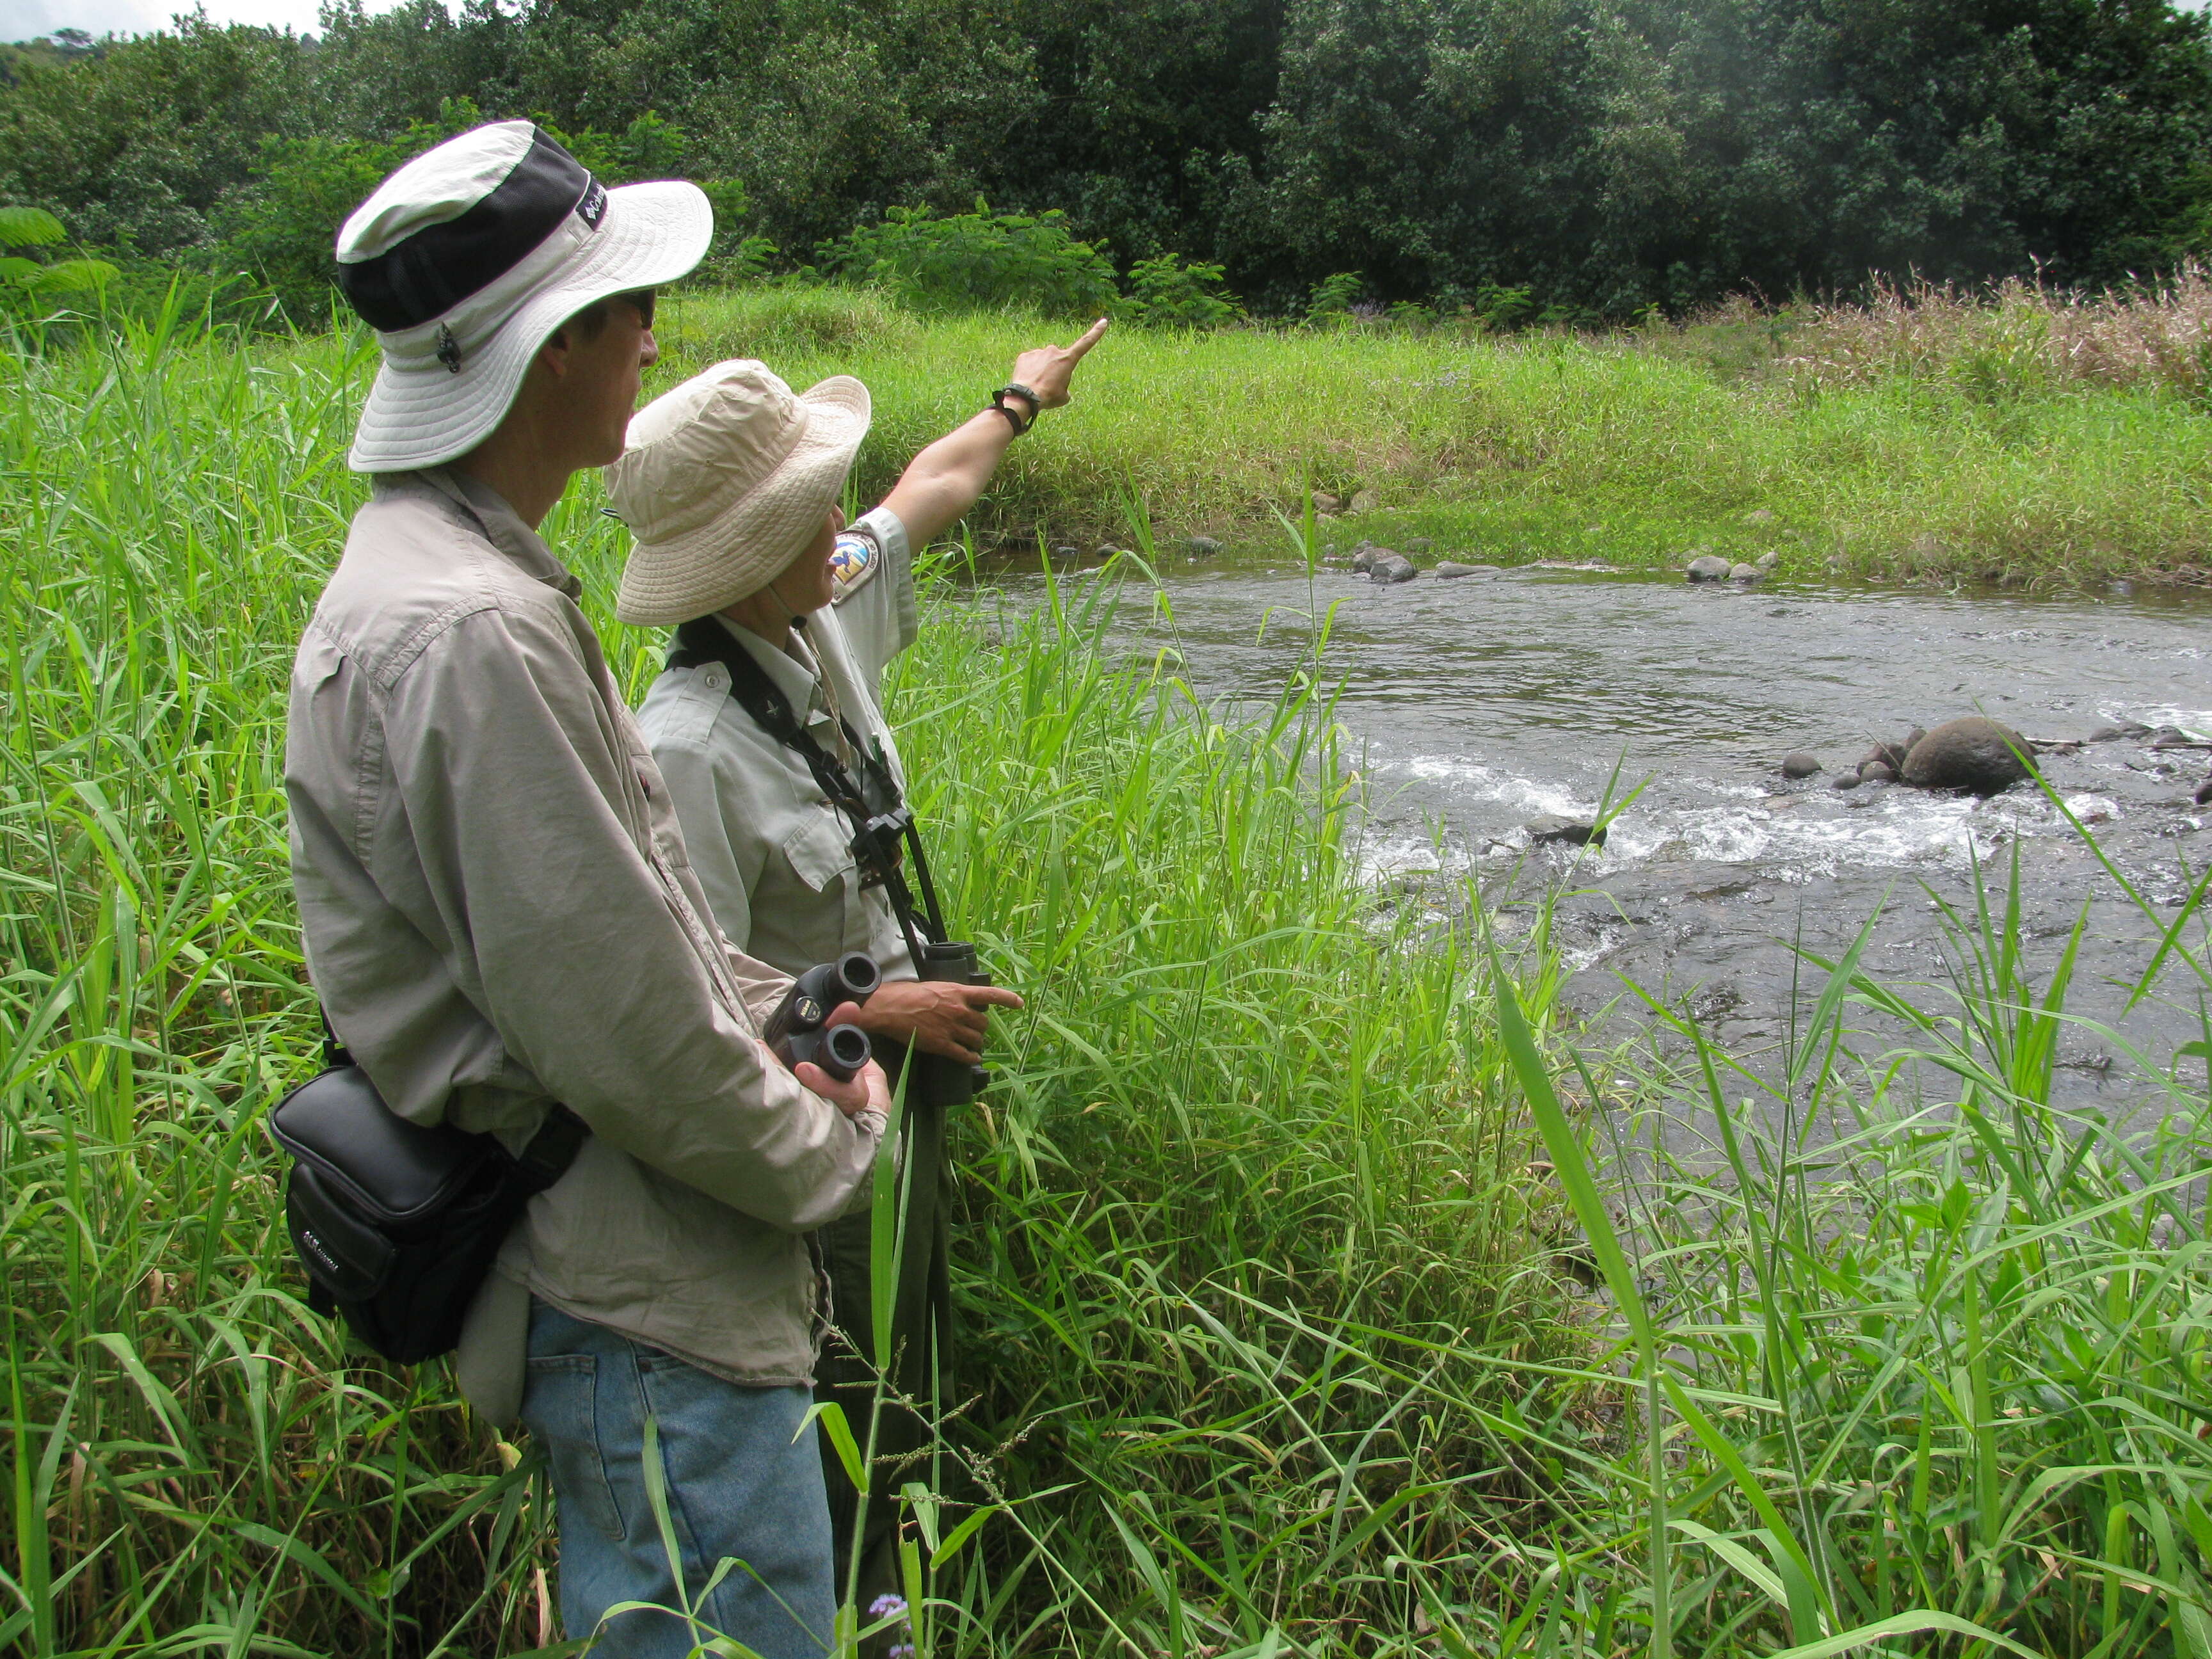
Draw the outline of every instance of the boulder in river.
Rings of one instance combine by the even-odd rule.
[[[1896,781],[1899,769],[1881,760],[1871,760],[1863,764],[1857,776],[1863,784],[1887,784]]]
[[[1063,544],[1052,548],[1054,557],[1067,560],[1079,560],[1083,556],[1081,549],[1073,545]]]
[[[1385,549],[1377,550],[1369,574],[1372,581],[1382,584],[1396,584],[1413,580],[1419,573],[1412,562],[1396,552]]]
[[[1449,560],[1438,562],[1432,573],[1440,579],[1449,579],[1494,571],[1498,568],[1493,565],[1467,563]]]
[[[2212,803],[2212,776],[2208,776],[2205,781],[2198,787],[2193,796],[2195,804],[2202,805]]]
[[[1781,772],[1786,779],[1798,780],[1813,776],[1822,769],[1821,763],[1818,758],[1808,751],[1799,750],[1792,752],[1784,757],[1781,764]]]
[[[1607,836],[1605,829],[1594,823],[1580,822],[1559,815],[1547,814],[1529,820],[1525,826],[1532,845],[1553,842],[1577,845],[1604,845]]]
[[[1729,560],[1710,554],[1704,554],[1691,560],[1686,569],[1686,579],[1693,583],[1727,580],[1733,568]]]
[[[1762,580],[1765,573],[1759,566],[1747,562],[1741,562],[1733,566],[1729,573],[1729,580],[1745,586],[1750,586]]]
[[[1186,539],[1183,544],[1187,553],[1193,556],[1200,558],[1216,556],[1224,550],[1224,544],[1218,539],[1204,536],[1194,536]]]
[[[1944,722],[1918,739],[1907,756],[1903,781],[1920,787],[1959,789],[1984,796],[1994,794],[2031,776],[2033,748],[2026,739],[2009,728],[1978,715]]]
[[[1831,787],[1839,791],[1847,791],[1858,787],[1863,781],[1861,775],[1855,771],[1838,773],[1831,781]]]

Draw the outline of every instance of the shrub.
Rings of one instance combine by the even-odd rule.
[[[47,262],[12,250],[49,247],[63,243],[67,234],[60,222],[51,214],[33,206],[0,206],[0,315],[18,315],[36,307],[44,295],[97,292],[115,275],[115,267],[97,258],[76,258]]]
[[[1121,320],[1154,326],[1215,327],[1242,319],[1246,314],[1242,304],[1225,287],[1223,265],[1200,262],[1185,263],[1179,255],[1170,252],[1138,261],[1130,268],[1128,296],[1115,309]]]
[[[1304,317],[1309,325],[1350,321],[1364,291],[1364,280],[1359,272],[1336,272],[1315,288]]]
[[[1019,307],[1053,317],[1093,316],[1109,309],[1117,298],[1113,270],[1103,249],[1073,238],[1061,213],[993,215],[980,198],[972,213],[939,217],[925,208],[892,208],[878,223],[857,227],[842,238],[819,245],[817,257],[827,269],[854,281],[884,288],[916,310],[937,313]]]

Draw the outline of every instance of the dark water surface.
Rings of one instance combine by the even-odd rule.
[[[2092,917],[2069,1007],[2088,1018],[2113,1022],[2148,956],[2153,928],[2033,784],[1987,802],[1896,787],[1838,792],[1828,782],[1880,738],[1981,711],[2039,741],[2083,738],[2125,720],[2212,738],[2212,598],[2188,592],[2055,598],[1822,588],[1693,586],[1674,577],[1525,568],[1494,575],[1378,586],[1358,576],[1200,569],[1171,579],[1148,633],[1171,632],[1193,685],[1206,698],[1271,697],[1313,646],[1310,616],[1334,605],[1323,674],[1345,682],[1340,716],[1363,750],[1370,803],[1364,854],[1379,874],[1474,864],[1500,877],[1524,860],[1527,821],[1538,814],[1591,815],[1618,764],[1620,792],[1650,780],[1601,852],[1534,854],[1548,868],[1579,858],[1564,933],[1577,1006],[1624,1020],[1622,975],[1694,1010],[1739,1054],[1771,1048],[1784,1035],[1797,965],[1790,940],[1832,957],[1887,903],[1864,966],[1900,985],[1942,983],[1948,955],[1928,891],[1969,902],[1974,855],[2001,887],[2016,844],[2038,982],[2052,967],[2086,899]],[[2209,757],[2119,739],[2045,757],[2045,776],[2129,878],[2169,916],[2205,856],[2208,810],[2191,803]],[[2161,1066],[2197,1024],[2196,979],[2184,970],[2118,1024],[2124,1042],[2079,1028],[2061,1042],[2063,1096],[2108,1095],[2130,1081],[2129,1042]],[[1826,763],[1814,780],[1786,784],[1778,763],[1801,747]],[[1131,624],[1147,609],[1133,582],[1124,596]]]

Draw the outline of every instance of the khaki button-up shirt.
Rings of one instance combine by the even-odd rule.
[[[913,978],[915,969],[882,888],[864,888],[851,847],[853,826],[823,795],[804,758],[766,732],[731,694],[727,669],[715,662],[666,670],[653,682],[638,718],[666,780],[712,914],[727,935],[757,957],[793,973],[854,950],[868,953],[889,978]],[[888,662],[917,637],[918,618],[907,532],[896,514],[878,507],[840,536],[841,581],[834,605],[809,614],[795,656],[737,625],[723,623],[823,746],[835,753],[841,740],[831,704],[860,738],[878,751],[904,787],[900,758],[880,703],[880,678]]]
[[[493,491],[456,473],[428,472],[381,478],[305,632],[292,677],[287,764],[294,872],[310,971],[335,1030],[395,1110],[422,1122],[446,1120],[522,1145],[555,1099],[571,1106],[593,1131],[568,1174],[531,1203],[471,1316],[460,1356],[464,1389],[496,1421],[519,1405],[528,1292],[742,1383],[795,1385],[811,1379],[819,1297],[803,1234],[865,1201],[883,1121],[872,1112],[850,1120],[799,1085],[759,1041],[759,1024],[788,981],[730,946],[711,921],[655,763],[611,678],[570,573]]]

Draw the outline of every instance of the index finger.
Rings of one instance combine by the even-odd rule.
[[[1109,328],[1110,319],[1102,316],[1077,340],[1063,349],[1070,358],[1079,358],[1089,351]]]
[[[1019,1008],[1024,1006],[1023,998],[1007,988],[991,986],[969,986],[959,988],[971,1008],[994,1006]]]

